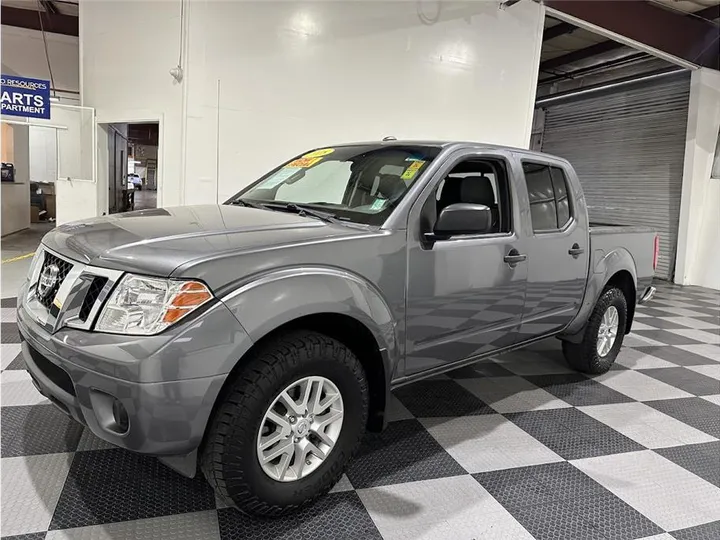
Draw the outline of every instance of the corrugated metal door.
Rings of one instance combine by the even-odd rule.
[[[632,87],[547,107],[542,147],[545,152],[566,158],[574,165],[585,192],[592,222],[652,226],[659,232],[662,247],[656,276],[671,279],[674,271],[681,194],[690,80],[689,74],[683,74],[641,87]]]

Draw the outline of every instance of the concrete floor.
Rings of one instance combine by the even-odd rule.
[[[1,238],[1,251],[2,265],[0,271],[0,294],[2,298],[14,297],[26,276],[32,259],[31,255],[36,249],[44,235],[54,227],[55,223],[33,223],[29,229]]]
[[[152,190],[141,190],[135,192],[134,198],[135,202],[134,210],[153,209],[157,207],[157,191]]]

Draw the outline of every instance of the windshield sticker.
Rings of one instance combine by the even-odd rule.
[[[376,199],[370,208],[373,211],[378,211],[382,209],[387,201],[386,199]]]
[[[334,152],[334,148],[326,148],[324,149],[319,149],[306,154],[301,157],[305,158],[312,158],[323,157]]]
[[[291,177],[302,169],[299,168],[286,166],[278,171],[272,176],[266,180],[258,187],[261,189],[270,189],[275,187]]]
[[[409,180],[413,179],[419,170],[425,163],[425,161],[420,160],[412,162],[401,176],[402,180]]]
[[[322,157],[315,157],[313,158],[303,157],[293,161],[284,167],[287,168],[308,168],[313,166],[322,160]]]

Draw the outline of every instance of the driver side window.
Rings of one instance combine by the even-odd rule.
[[[442,211],[449,206],[458,203],[466,203],[484,205],[491,209],[492,217],[492,229],[485,234],[511,233],[512,225],[510,208],[509,189],[505,164],[498,160],[478,159],[480,160],[464,160],[455,165],[437,187],[434,194],[423,208],[423,222],[432,229]]]

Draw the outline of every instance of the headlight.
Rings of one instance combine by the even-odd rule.
[[[172,280],[126,275],[118,285],[103,308],[95,328],[99,332],[134,335],[151,335],[159,333],[211,299],[212,295],[206,286],[200,282]]]

